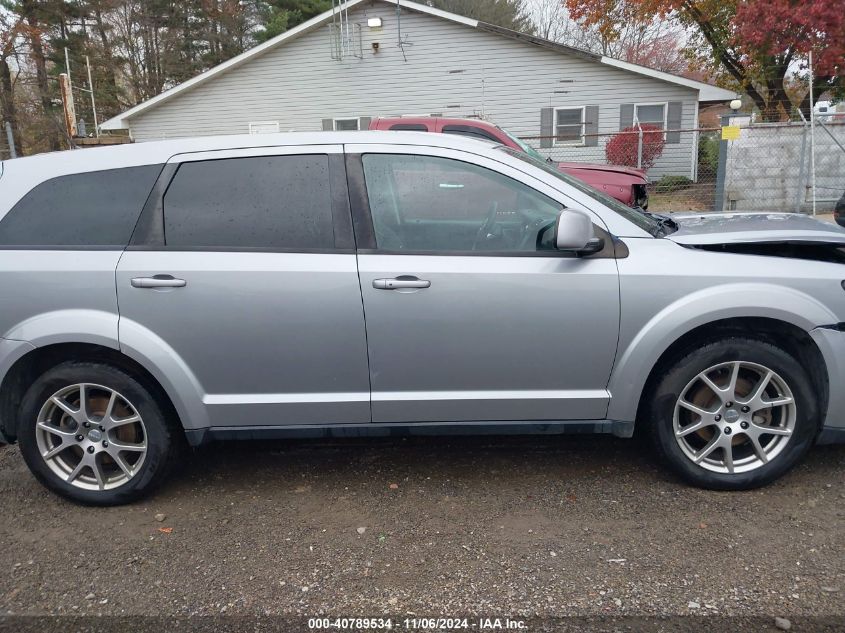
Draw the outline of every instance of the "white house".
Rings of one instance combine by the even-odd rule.
[[[696,133],[676,131],[696,129],[700,104],[731,100],[735,93],[706,84],[551,42],[405,0],[348,0],[339,11],[328,11],[102,124],[104,130],[127,130],[135,141],[202,135],[273,131],[362,128],[375,116],[435,114],[453,117],[481,117],[500,125],[556,159],[604,162],[604,145],[610,134],[637,121],[662,125],[666,131],[666,149],[650,173],[651,178],[668,173],[696,177]]]

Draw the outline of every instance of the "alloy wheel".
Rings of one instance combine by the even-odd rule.
[[[41,408],[36,424],[36,440],[39,452],[51,471],[68,484],[87,490],[110,490],[125,484],[141,470],[147,451],[147,435],[142,418],[137,409],[125,396],[107,387],[93,384],[76,384],[62,389],[51,396]]]
[[[686,385],[676,402],[673,419],[674,436],[685,456],[698,466],[713,472],[730,474],[748,472],[764,466],[782,452],[793,434],[796,422],[796,406],[794,397],[787,383],[774,371],[760,364],[742,361],[719,363],[701,372]]]

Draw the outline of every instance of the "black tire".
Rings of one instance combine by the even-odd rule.
[[[798,361],[785,351],[766,341],[742,337],[728,337],[706,343],[668,363],[653,384],[644,407],[644,420],[649,440],[659,457],[686,481],[698,487],[717,490],[746,490],[766,485],[783,475],[801,459],[813,444],[819,430],[819,409],[810,378]],[[792,434],[782,450],[767,463],[747,472],[735,473],[712,472],[697,464],[684,453],[675,437],[673,419],[676,403],[683,390],[699,373],[717,365],[732,361],[742,361],[761,365],[774,371],[787,384],[794,398],[796,410],[795,426]]]
[[[87,505],[108,506],[129,503],[150,492],[164,480],[176,461],[183,442],[176,420],[169,419],[164,408],[154,395],[155,389],[127,372],[109,365],[92,362],[71,362],[60,364],[41,375],[26,392],[19,411],[18,439],[23,457],[36,479],[53,492],[67,498]],[[84,383],[101,385],[119,393],[130,401],[143,420],[147,446],[143,462],[134,476],[117,488],[103,490],[86,490],[66,482],[48,466],[39,449],[36,436],[36,422],[42,407],[55,394],[66,387]]]

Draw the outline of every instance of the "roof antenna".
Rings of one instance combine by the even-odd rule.
[[[396,5],[397,24],[398,36],[398,46],[403,56],[404,61],[407,63],[407,59],[406,52],[404,46],[407,45],[412,45],[411,43],[407,42],[403,39],[401,28],[401,0],[397,0]]]

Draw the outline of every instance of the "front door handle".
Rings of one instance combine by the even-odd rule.
[[[137,288],[178,288],[185,287],[188,283],[183,279],[179,279],[169,275],[156,275],[152,277],[148,277],[132,278],[131,283],[132,287]]]
[[[431,287],[431,282],[427,280],[423,280],[412,276],[399,276],[401,277],[386,279],[375,279],[372,284],[375,289],[389,290],[408,289],[423,289]]]

